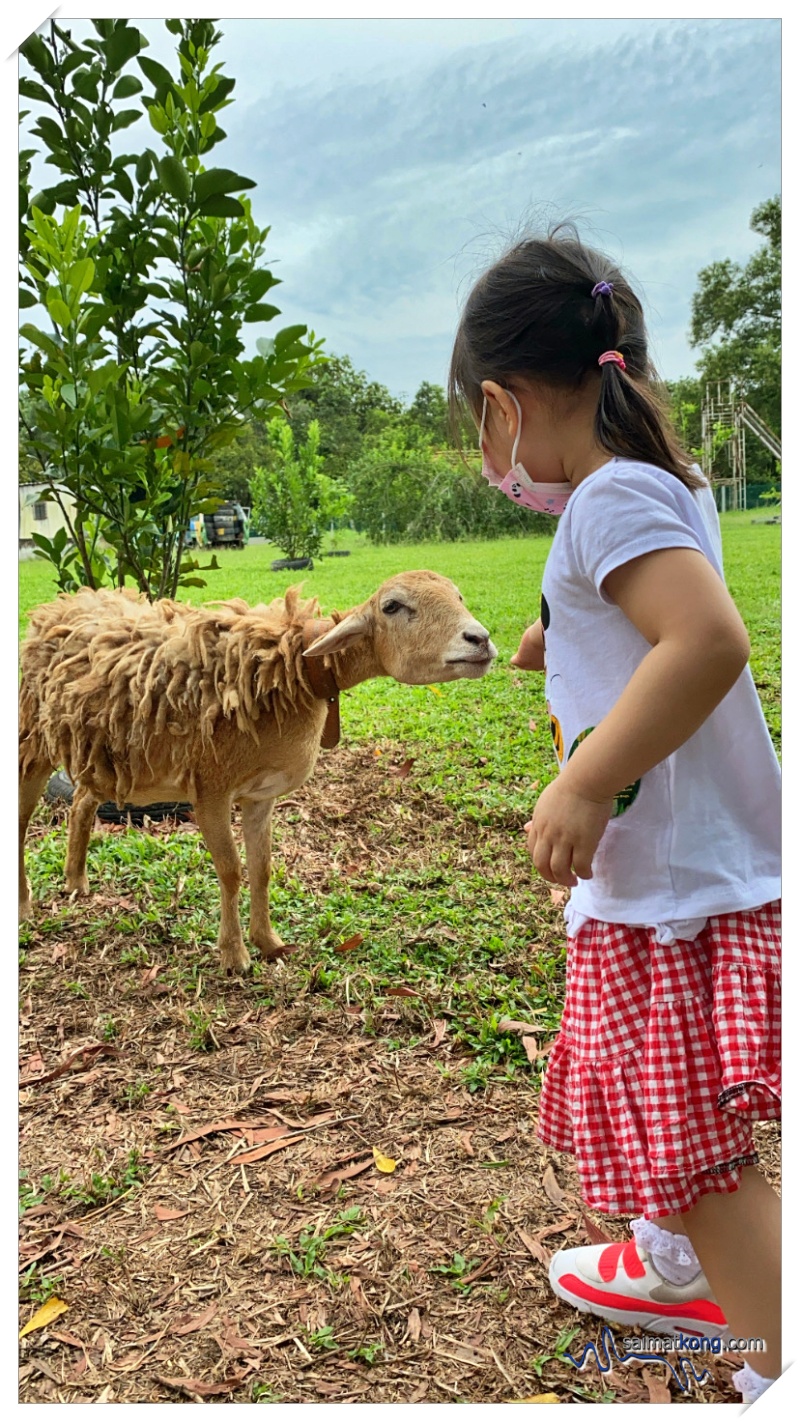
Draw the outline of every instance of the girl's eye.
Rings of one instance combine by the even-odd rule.
[[[382,611],[389,616],[401,611],[404,605],[398,601],[392,600],[383,605]]]

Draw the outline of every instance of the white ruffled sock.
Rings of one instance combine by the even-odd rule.
[[[667,1281],[677,1286],[688,1284],[702,1270],[699,1261],[688,1237],[666,1230],[653,1221],[641,1217],[630,1221],[631,1228],[636,1244],[649,1253],[655,1267]]]
[[[740,1370],[731,1375],[732,1385],[741,1393],[743,1400],[747,1403],[752,1403],[762,1396],[776,1379],[763,1377],[759,1374],[745,1362]]]

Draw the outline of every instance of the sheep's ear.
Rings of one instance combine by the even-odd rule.
[[[316,657],[340,651],[368,633],[371,625],[369,616],[366,612],[360,611],[351,614],[315,642],[303,653],[304,657]]]

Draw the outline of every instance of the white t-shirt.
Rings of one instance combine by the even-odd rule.
[[[780,771],[749,666],[696,733],[621,795],[593,860],[593,879],[580,881],[571,893],[566,920],[573,933],[586,916],[608,922],[658,927],[663,942],[695,937],[706,917],[755,907],[780,897]],[[651,645],[602,590],[603,580],[615,568],[644,553],[680,546],[700,550],[723,577],[719,520],[710,487],[692,492],[670,473],[648,464],[616,457],[579,484],[560,519],[542,582],[542,619],[545,641],[546,693],[556,754],[562,769],[572,751],[612,708]]]

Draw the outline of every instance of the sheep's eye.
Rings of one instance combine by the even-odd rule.
[[[382,611],[388,615],[393,615],[403,609],[404,605],[400,602],[396,600],[391,600],[382,606]]]

